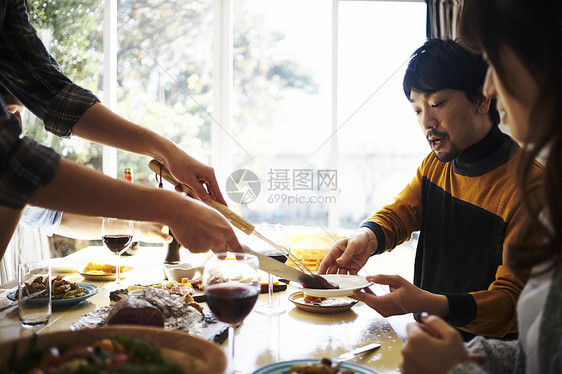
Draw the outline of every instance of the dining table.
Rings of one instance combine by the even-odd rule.
[[[270,316],[261,314],[253,310],[236,329],[233,368],[236,373],[250,374],[263,367],[275,363],[297,360],[330,358],[374,342],[380,343],[380,348],[357,356],[349,361],[364,366],[376,373],[398,373],[404,336],[400,331],[404,331],[409,318],[393,320],[384,317],[362,302],[357,303],[347,310],[331,313],[312,312],[298,307],[289,298],[302,289],[290,282],[285,289],[273,294],[273,302],[286,308],[282,314]],[[112,303],[109,296],[115,285],[112,281],[86,279],[78,273],[88,262],[115,263],[117,256],[102,246],[89,246],[65,257],[50,260],[53,270],[60,270],[65,279],[75,282],[92,284],[100,288],[96,294],[73,305],[53,308],[52,316],[48,324],[30,330],[21,328],[16,307],[0,312],[0,343],[26,337],[34,333],[42,334],[69,329],[85,314]],[[140,246],[136,254],[131,256],[121,256],[120,264],[133,269],[123,274],[122,287],[153,284],[165,281],[164,260],[167,249],[163,246]],[[181,262],[197,266],[203,264],[212,253],[194,254],[181,247],[180,252]],[[0,307],[11,302],[6,296],[15,290],[14,283],[0,286]],[[268,293],[261,293],[255,305],[268,302]],[[222,348],[226,350],[227,341],[217,339]],[[207,303],[201,302],[203,308],[208,311]]]

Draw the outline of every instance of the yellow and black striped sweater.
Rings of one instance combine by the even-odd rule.
[[[524,285],[506,266],[504,248],[523,228],[528,217],[522,202],[522,196],[516,182],[516,154],[521,148],[495,126],[486,137],[449,163],[440,162],[432,153],[424,159],[411,183],[400,193],[392,204],[385,206],[361,225],[375,231],[379,245],[377,254],[393,248],[410,238],[413,232],[420,231],[415,261],[414,284],[422,289],[447,296],[449,303],[449,316],[445,319],[453,325],[468,333],[493,337],[501,337],[517,331],[516,314],[517,299]],[[536,163],[533,173],[532,193],[537,190],[542,166]]]

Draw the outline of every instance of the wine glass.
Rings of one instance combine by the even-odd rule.
[[[257,226],[255,230],[274,243],[283,247],[286,249],[287,255],[290,251],[290,236],[287,227],[280,224],[263,224]],[[270,316],[277,315],[284,313],[286,309],[282,305],[273,305],[273,283],[274,279],[272,274],[268,274],[268,300],[267,304],[262,304],[255,307],[256,312]],[[287,262],[287,258],[281,250],[254,236],[254,240],[251,249],[283,263]]]
[[[125,252],[129,245],[131,244],[134,231],[133,230],[133,224],[132,220],[125,220],[121,219],[104,217],[102,223],[102,237],[103,241],[110,251],[111,251],[117,255],[116,276],[115,285],[121,285],[120,266],[120,257],[123,252]]]
[[[225,253],[217,253],[205,266],[202,282],[208,306],[217,318],[228,325],[228,363],[233,369],[234,357],[234,329],[251,311],[260,293],[260,285],[258,271],[259,262],[256,256],[244,253],[235,253],[236,258],[230,257]]]

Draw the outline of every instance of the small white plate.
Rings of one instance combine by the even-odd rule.
[[[202,267],[194,267],[188,263],[184,263],[175,265],[165,264],[164,267],[165,274],[167,279],[176,281],[181,282],[183,278],[187,278],[192,281],[197,274],[202,275],[204,268]]]
[[[336,289],[321,289],[303,288],[302,291],[309,295],[317,297],[327,297],[325,298],[337,297],[352,296],[353,292],[360,289],[371,286],[375,283],[367,281],[365,277],[356,275],[332,274],[323,274],[321,276],[331,283],[336,284],[340,287]]]
[[[319,303],[308,303],[304,301],[304,295],[302,291],[299,291],[294,293],[289,296],[289,300],[294,303],[297,308],[307,312],[318,313],[322,314],[339,313],[347,311],[351,309],[354,305],[358,303],[358,300],[346,298],[328,298],[323,300]]]

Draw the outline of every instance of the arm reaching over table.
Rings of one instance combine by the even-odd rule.
[[[101,235],[102,217],[97,217],[81,215],[72,213],[64,212],[61,219],[60,225],[55,232],[56,234],[72,238],[90,240],[100,239]],[[170,243],[173,239],[167,230],[163,231],[164,225],[160,223],[133,221],[134,231],[133,240],[137,240],[146,243],[158,243],[163,244]]]
[[[101,104],[97,103],[88,109],[73,127],[73,134],[89,140],[121,149],[153,157],[159,161],[180,181],[192,187],[202,201],[208,202],[212,196],[221,203],[226,204],[217,183],[213,168],[203,164],[189,155],[170,140],[146,128],[137,125],[117,115]]]
[[[86,139],[157,159],[180,181],[192,186],[202,201],[208,202],[212,197],[225,205],[212,168],[201,163],[181,149],[172,141],[153,131],[124,119],[104,106],[92,92],[75,84],[66,76],[42,43],[30,22],[25,0],[2,2],[0,9],[0,86],[18,100],[11,103],[0,102],[0,206],[16,211],[20,210],[28,203],[38,206],[71,213],[166,223],[174,232],[179,242],[192,251],[199,252],[210,250],[223,251],[228,248],[237,252],[243,251],[228,222],[216,211],[175,193],[138,186],[129,186],[61,159],[54,150],[38,144],[28,136],[24,136],[18,119],[8,113],[7,106],[11,104],[22,104],[43,121],[46,130],[58,136],[69,137],[74,134]],[[6,249],[0,247],[0,255]]]
[[[49,183],[35,191],[28,202],[33,204],[71,213],[132,219],[141,221],[158,222],[169,226],[178,241],[191,252],[204,252],[210,249],[216,252],[225,252],[228,246],[230,251],[239,252],[243,251],[229,223],[219,212],[196,200],[184,196],[176,192],[115,180],[92,170],[61,159],[58,171]],[[70,189],[65,186],[70,182],[74,188]],[[82,191],[89,191],[85,195]]]

